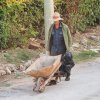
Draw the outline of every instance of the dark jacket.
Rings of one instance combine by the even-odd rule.
[[[70,31],[67,25],[62,22],[61,21],[62,27],[62,29],[65,43],[66,47],[66,50],[69,51],[70,51],[70,47],[72,46],[72,39]],[[46,50],[49,51],[51,50],[52,40],[51,36],[54,25],[55,24],[52,24],[49,30],[48,39]]]

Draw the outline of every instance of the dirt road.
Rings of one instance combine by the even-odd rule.
[[[71,80],[67,82],[66,82],[63,78],[61,82],[54,86],[50,86],[46,87],[46,89],[44,93],[36,93],[32,91],[32,79],[30,78],[26,78],[13,81],[12,81],[8,83],[13,84],[9,87],[6,87],[0,88],[0,100],[100,100],[100,57],[94,60],[83,63],[78,64],[74,67],[72,71]]]

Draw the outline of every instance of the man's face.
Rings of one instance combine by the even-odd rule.
[[[59,24],[60,21],[58,20],[59,21],[54,21],[54,24]]]

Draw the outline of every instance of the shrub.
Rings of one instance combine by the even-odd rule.
[[[5,1],[0,1],[0,7],[3,7],[0,10],[0,48],[4,48],[13,47],[22,46],[22,45],[27,43],[27,40],[31,37],[36,37],[41,33],[41,29],[42,30],[44,25],[43,24],[43,0],[31,0],[31,2],[19,3],[21,4],[17,3],[13,3],[9,5],[5,3],[7,2]]]
[[[74,1],[70,0],[62,0],[64,1],[60,0],[55,0],[56,10],[57,11],[58,11],[63,15],[65,22],[67,22],[68,25],[74,29],[71,30],[78,30],[83,32],[84,30],[85,32],[86,27],[89,26],[93,26],[99,24],[100,24],[100,4],[99,0],[72,0]],[[77,1],[77,4],[75,4],[75,1]],[[76,9],[77,11],[74,10]],[[67,11],[68,9],[68,13]]]
[[[77,54],[74,54],[74,59],[76,62],[85,61],[92,58],[96,57],[100,57],[100,53],[96,53],[96,52],[89,50],[91,51],[84,51]]]

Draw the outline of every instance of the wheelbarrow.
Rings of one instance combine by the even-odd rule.
[[[47,85],[51,80],[56,72],[57,72],[61,65],[61,55],[57,55],[59,56],[47,56],[38,58],[29,68],[25,70],[25,72],[26,74],[35,78],[34,83],[35,81],[35,85],[33,87],[33,91],[43,92],[45,89],[45,88]],[[47,65],[47,61],[48,59],[50,63],[48,64]]]

